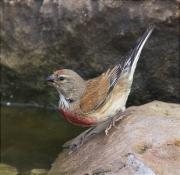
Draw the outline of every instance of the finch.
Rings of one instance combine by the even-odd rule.
[[[107,136],[109,129],[113,126],[117,129],[119,129],[115,126],[115,122],[121,118],[116,116],[120,112],[124,112],[127,99],[130,92],[133,80],[133,77],[137,63],[141,53],[143,47],[153,30],[156,25],[149,25],[146,31],[141,38],[135,48],[127,53],[118,63],[98,77],[85,81],[82,77],[72,70],[66,69],[59,70],[55,71],[52,75],[44,79],[44,83],[55,87],[59,94],[59,108],[63,116],[70,122],[76,125],[89,127],[92,126],[80,139],[78,143],[72,150],[70,154],[79,148],[83,143],[83,141],[87,136],[95,127],[101,123],[111,119],[110,125],[105,131]]]

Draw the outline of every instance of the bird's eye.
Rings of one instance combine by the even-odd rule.
[[[59,81],[62,81],[66,78],[63,77],[58,78],[61,80]]]

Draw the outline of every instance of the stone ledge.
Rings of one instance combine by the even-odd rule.
[[[125,112],[125,117],[115,125],[119,126],[119,130],[111,129],[108,138],[104,133],[104,127],[103,125],[96,130],[96,134],[92,136],[89,140],[85,141],[84,145],[71,155],[68,156],[69,149],[65,149],[58,157],[52,165],[52,167],[48,174],[71,174],[75,175],[84,174],[100,174],[102,173],[106,175],[113,174],[138,174],[142,173],[155,174],[178,174],[180,170],[179,164],[180,160],[180,115],[180,105],[155,101],[141,106],[128,108]],[[70,143],[76,143],[79,137],[79,136]]]

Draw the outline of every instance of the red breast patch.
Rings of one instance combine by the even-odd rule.
[[[76,125],[83,126],[91,126],[97,123],[98,121],[96,117],[90,119],[86,119],[82,118],[75,113],[70,113],[66,110],[64,109],[60,109],[61,112],[64,117],[70,122]]]
[[[57,70],[56,73],[62,73],[64,71],[62,70]]]

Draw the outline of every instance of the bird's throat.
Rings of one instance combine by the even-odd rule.
[[[83,126],[89,126],[96,125],[98,121],[97,117],[85,118],[87,117],[82,116],[78,110],[78,108],[74,107],[78,104],[76,102],[72,101],[71,101],[67,99],[62,95],[60,95],[59,107],[62,114],[68,121],[76,125]]]
[[[59,96],[60,97],[59,104],[59,108],[62,109],[67,109],[67,111],[70,107],[70,101],[65,98],[61,93]]]

